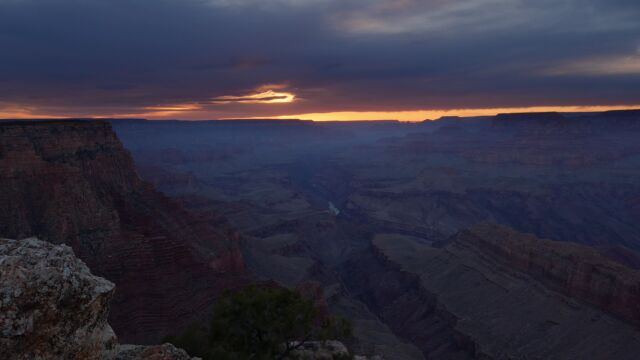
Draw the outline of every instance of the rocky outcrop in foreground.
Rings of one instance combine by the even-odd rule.
[[[114,284],[105,279],[92,275],[87,266],[75,257],[71,248],[65,245],[55,245],[33,238],[19,241],[0,238],[0,359],[63,359],[140,360],[144,359],[183,360],[191,359],[184,351],[167,344],[159,346],[121,346],[107,321],[110,303],[115,289]]]
[[[177,348],[171,344],[167,343],[162,345],[152,346],[128,345],[121,345],[114,360],[196,360],[200,358],[191,358],[184,350]]]
[[[313,341],[304,343],[300,348],[294,351],[288,359],[291,360],[346,360],[350,359],[357,360],[384,360],[382,357],[378,356],[371,357],[371,358],[363,356],[352,356],[345,345],[338,341],[333,341]]]
[[[84,263],[76,259],[71,249],[64,245],[58,246],[32,238],[20,241],[10,240],[0,240],[0,359],[73,358],[100,359],[101,355],[116,349],[117,345],[116,338],[107,321],[109,305],[115,290],[114,284],[104,279],[92,275]]]
[[[107,320],[115,286],[112,282],[92,274],[87,266],[74,256],[72,249],[65,245],[56,245],[33,238],[21,240],[0,239],[0,359],[14,360],[49,359],[122,360],[194,360],[183,350],[168,344],[150,346],[132,345],[120,345]],[[342,343],[334,341],[306,343],[292,355],[291,359],[310,360],[334,360],[351,358],[347,349]]]

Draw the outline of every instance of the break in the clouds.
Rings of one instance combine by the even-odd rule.
[[[618,105],[640,104],[640,3],[636,0],[171,0],[0,0],[0,115],[63,116],[138,116],[192,118],[252,117],[337,112],[384,112],[486,108]]]

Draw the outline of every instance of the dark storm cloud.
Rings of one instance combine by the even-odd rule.
[[[71,114],[129,114],[153,107],[195,103],[215,116],[252,116],[340,110],[389,110],[546,105],[640,104],[640,4],[634,0],[456,0],[111,0],[0,0],[0,103],[34,107],[43,112]],[[266,84],[285,84],[288,91],[297,94],[299,101],[288,104],[217,104],[213,99],[225,96],[244,96]]]

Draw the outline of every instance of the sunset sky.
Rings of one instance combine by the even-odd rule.
[[[272,117],[320,120],[389,119],[412,121],[449,115],[482,115],[513,111],[586,111],[640,107],[640,0],[181,0],[0,0],[0,118],[34,117],[144,117],[154,119],[207,119]]]

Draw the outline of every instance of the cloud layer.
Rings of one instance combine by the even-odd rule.
[[[640,103],[640,21],[640,3],[633,0],[163,0],[0,0],[0,115],[24,113],[61,116],[114,115],[207,118],[263,116],[342,111],[398,111],[402,110],[577,105],[620,105]],[[251,101],[258,93],[273,101]]]

